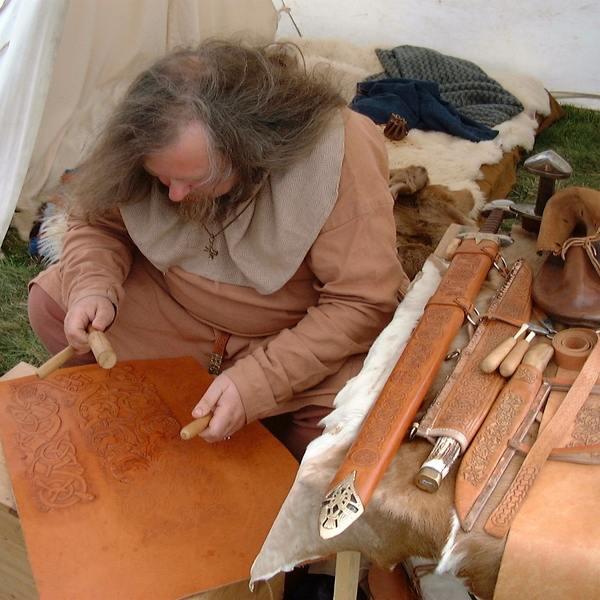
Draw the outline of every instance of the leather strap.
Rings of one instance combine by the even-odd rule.
[[[507,534],[513,520],[525,496],[534,483],[537,476],[550,453],[559,443],[566,429],[571,425],[595,384],[600,370],[600,346],[596,335],[596,343],[574,383],[554,415],[532,446],[519,471],[498,507],[494,510],[484,528],[486,532],[495,537],[502,538]]]
[[[229,332],[225,332],[221,330],[216,330],[216,337],[213,348],[213,352],[211,356],[208,371],[212,375],[217,375],[220,373],[223,356],[224,356],[227,343],[231,335]]]

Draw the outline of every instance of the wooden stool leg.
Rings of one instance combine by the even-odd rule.
[[[356,600],[359,576],[360,560],[361,556],[360,552],[352,551],[345,551],[337,554],[336,562],[335,581],[333,600]]]

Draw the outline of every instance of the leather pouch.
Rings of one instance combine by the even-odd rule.
[[[532,293],[535,303],[551,317],[557,321],[571,326],[584,327],[595,329],[600,327],[600,264],[598,259],[600,250],[600,236],[582,238],[571,238],[565,242],[560,256],[550,255],[542,266],[533,283]]]
[[[561,190],[550,198],[544,210],[536,247],[538,253],[549,251],[548,257],[534,280],[532,291],[534,302],[555,320],[568,325],[595,329],[600,326],[600,264],[599,260],[600,242],[600,191],[582,187],[569,187]]]

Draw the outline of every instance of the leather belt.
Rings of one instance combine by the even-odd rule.
[[[221,368],[222,360],[224,356],[227,343],[231,335],[229,332],[225,332],[221,330],[216,330],[216,338],[213,347],[213,352],[210,359],[208,370],[209,373],[213,375],[219,375]]]
[[[597,335],[593,330],[580,328],[570,328],[557,333],[552,340],[552,344],[555,350],[554,361],[558,367],[572,371],[578,371],[582,368],[594,345],[597,339]]]
[[[525,496],[534,483],[544,463],[553,449],[557,446],[564,434],[566,429],[570,427],[587,398],[596,382],[600,366],[600,346],[596,333],[596,342],[584,365],[562,403],[532,446],[516,476],[505,495],[488,520],[484,528],[486,532],[495,537],[501,538],[507,534],[513,520]]]

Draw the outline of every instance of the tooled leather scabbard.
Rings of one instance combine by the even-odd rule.
[[[498,239],[481,230],[481,236],[462,240],[438,288],[427,304],[421,318],[347,454],[324,499],[319,517],[319,529],[321,537],[328,539],[341,533],[363,513],[394,454],[412,423],[416,413],[465,318],[464,306],[469,306],[479,291],[497,255]],[[497,231],[502,218],[501,214],[491,232]]]
[[[434,493],[460,453],[464,452],[475,435],[506,380],[498,371],[484,372],[479,365],[485,357],[518,330],[518,324],[529,321],[531,310],[531,288],[533,279],[530,267],[524,260],[518,260],[493,298],[485,317],[481,320],[469,343],[463,350],[455,368],[422,420],[416,432],[418,436],[427,438],[435,444],[429,457],[415,478],[416,487]]]
[[[543,372],[553,353],[552,345],[540,343],[526,354],[522,362],[496,399],[484,422],[480,428],[462,459],[455,483],[455,506],[461,525],[465,531],[469,532],[504,471],[513,453],[506,454],[511,440],[520,441],[528,429],[540,406],[539,392],[543,382]],[[528,415],[532,415],[527,426],[523,427]],[[523,433],[518,435],[520,428]]]
[[[528,322],[531,314],[531,300],[532,272],[526,261],[518,260],[491,301],[486,318],[482,319],[468,345],[463,351],[455,368],[419,425],[417,435],[431,439],[443,436],[448,436],[458,441],[464,451],[476,433],[505,382],[505,378],[496,370],[490,373],[483,372],[480,367],[481,361],[503,341],[515,334],[519,327],[512,322]]]

